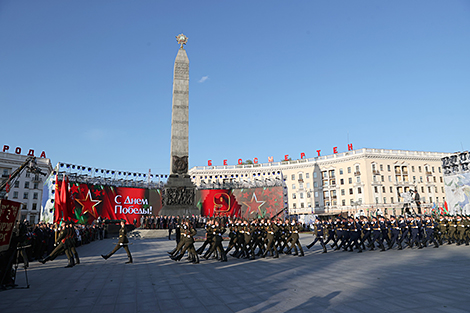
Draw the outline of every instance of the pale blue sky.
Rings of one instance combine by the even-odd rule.
[[[470,84],[470,1],[378,1],[312,1],[94,1],[0,0],[0,65],[1,145],[46,151],[53,162],[66,162],[95,167],[120,170],[165,173],[169,172],[169,160],[173,64],[178,48],[175,36],[182,32],[190,38],[186,50],[190,60],[190,166],[206,165],[209,158],[218,166],[227,158],[229,164],[255,157],[265,163],[270,155],[278,162],[286,153],[295,159],[303,152],[312,158],[320,148],[323,155],[331,154],[334,146],[341,152],[347,150],[348,137],[355,147],[452,152],[469,148]]]

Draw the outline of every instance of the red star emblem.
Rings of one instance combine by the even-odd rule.
[[[99,217],[98,216],[97,212],[95,207],[102,201],[100,200],[94,200],[92,199],[90,190],[89,189],[86,198],[81,200],[76,199],[76,200],[82,207],[82,211],[81,215],[83,216],[85,213],[89,213],[91,215],[95,218]]]
[[[79,187],[77,185],[73,184],[70,186],[70,193],[73,194],[78,193],[79,191]]]
[[[252,197],[250,202],[241,202],[248,207],[247,213],[248,212],[250,212],[251,213],[260,211],[260,207],[267,201],[258,201],[255,192],[254,194],[253,192]]]

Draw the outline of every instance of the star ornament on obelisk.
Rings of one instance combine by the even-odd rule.
[[[188,37],[186,36],[182,33],[176,36],[177,40],[177,41],[180,45],[181,50],[182,49],[184,44],[185,45],[186,45],[188,40]]]

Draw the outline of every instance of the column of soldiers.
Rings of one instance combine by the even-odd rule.
[[[395,247],[399,250],[416,246],[419,250],[432,244],[435,249],[445,243],[450,244],[455,243],[459,245],[469,245],[470,237],[470,216],[454,216],[408,215],[410,216],[389,217],[379,216],[370,218],[366,217],[331,218],[323,221],[317,219],[313,226],[315,240],[307,246],[308,250],[319,241],[323,249],[323,253],[327,253],[327,244],[331,242],[330,247],[335,251],[342,249],[351,252],[355,250],[360,253],[368,249],[372,251],[377,248],[381,251],[389,250]]]
[[[270,256],[278,259],[280,254],[288,254],[304,256],[304,252],[299,240],[299,233],[303,228],[299,222],[279,219],[257,219],[249,221],[242,219],[223,219],[213,218],[207,220],[205,227],[206,235],[206,239],[199,249],[194,250],[194,235],[196,235],[196,231],[189,222],[183,222],[180,226],[181,232],[180,239],[174,250],[168,252],[173,260],[178,261],[182,259],[186,251],[189,251],[187,259],[194,263],[199,263],[199,254],[205,259],[215,258],[222,262],[226,262],[228,253],[233,250],[230,255],[237,258],[254,259],[257,257],[265,257]],[[223,247],[224,234],[228,234],[229,242],[226,248]]]
[[[313,242],[306,246],[308,250],[318,243],[322,246],[322,253],[328,253],[328,245],[332,250],[355,251],[361,253],[366,250],[372,251],[376,249],[383,251],[395,248],[399,250],[416,247],[420,249],[432,245],[435,249],[444,244],[470,245],[470,216],[449,216],[410,215],[406,216],[391,216],[387,218],[383,216],[365,217],[341,217],[324,220],[317,219],[311,228],[314,236]],[[299,240],[299,233],[302,229],[302,225],[298,222],[279,219],[257,219],[250,221],[242,219],[230,219],[225,223],[216,218],[208,219],[205,226],[206,238],[203,244],[196,250],[194,246],[196,231],[190,223],[183,221],[180,226],[181,234],[176,248],[172,251],[168,252],[173,260],[180,261],[188,250],[188,260],[194,263],[199,263],[199,255],[206,259],[215,258],[222,262],[227,262],[227,255],[237,258],[254,259],[258,257],[268,257],[279,258],[279,254],[289,254],[304,256],[304,252]],[[224,233],[229,240],[227,247],[224,250],[222,242]]]

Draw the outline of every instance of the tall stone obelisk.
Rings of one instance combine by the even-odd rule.
[[[164,190],[164,205],[159,215],[186,215],[199,214],[199,211],[194,204],[195,196],[195,187],[188,174],[189,142],[189,59],[183,46],[187,43],[188,38],[183,34],[176,36],[180,47],[175,60],[174,69],[172,111],[171,136],[170,161],[170,175]]]

